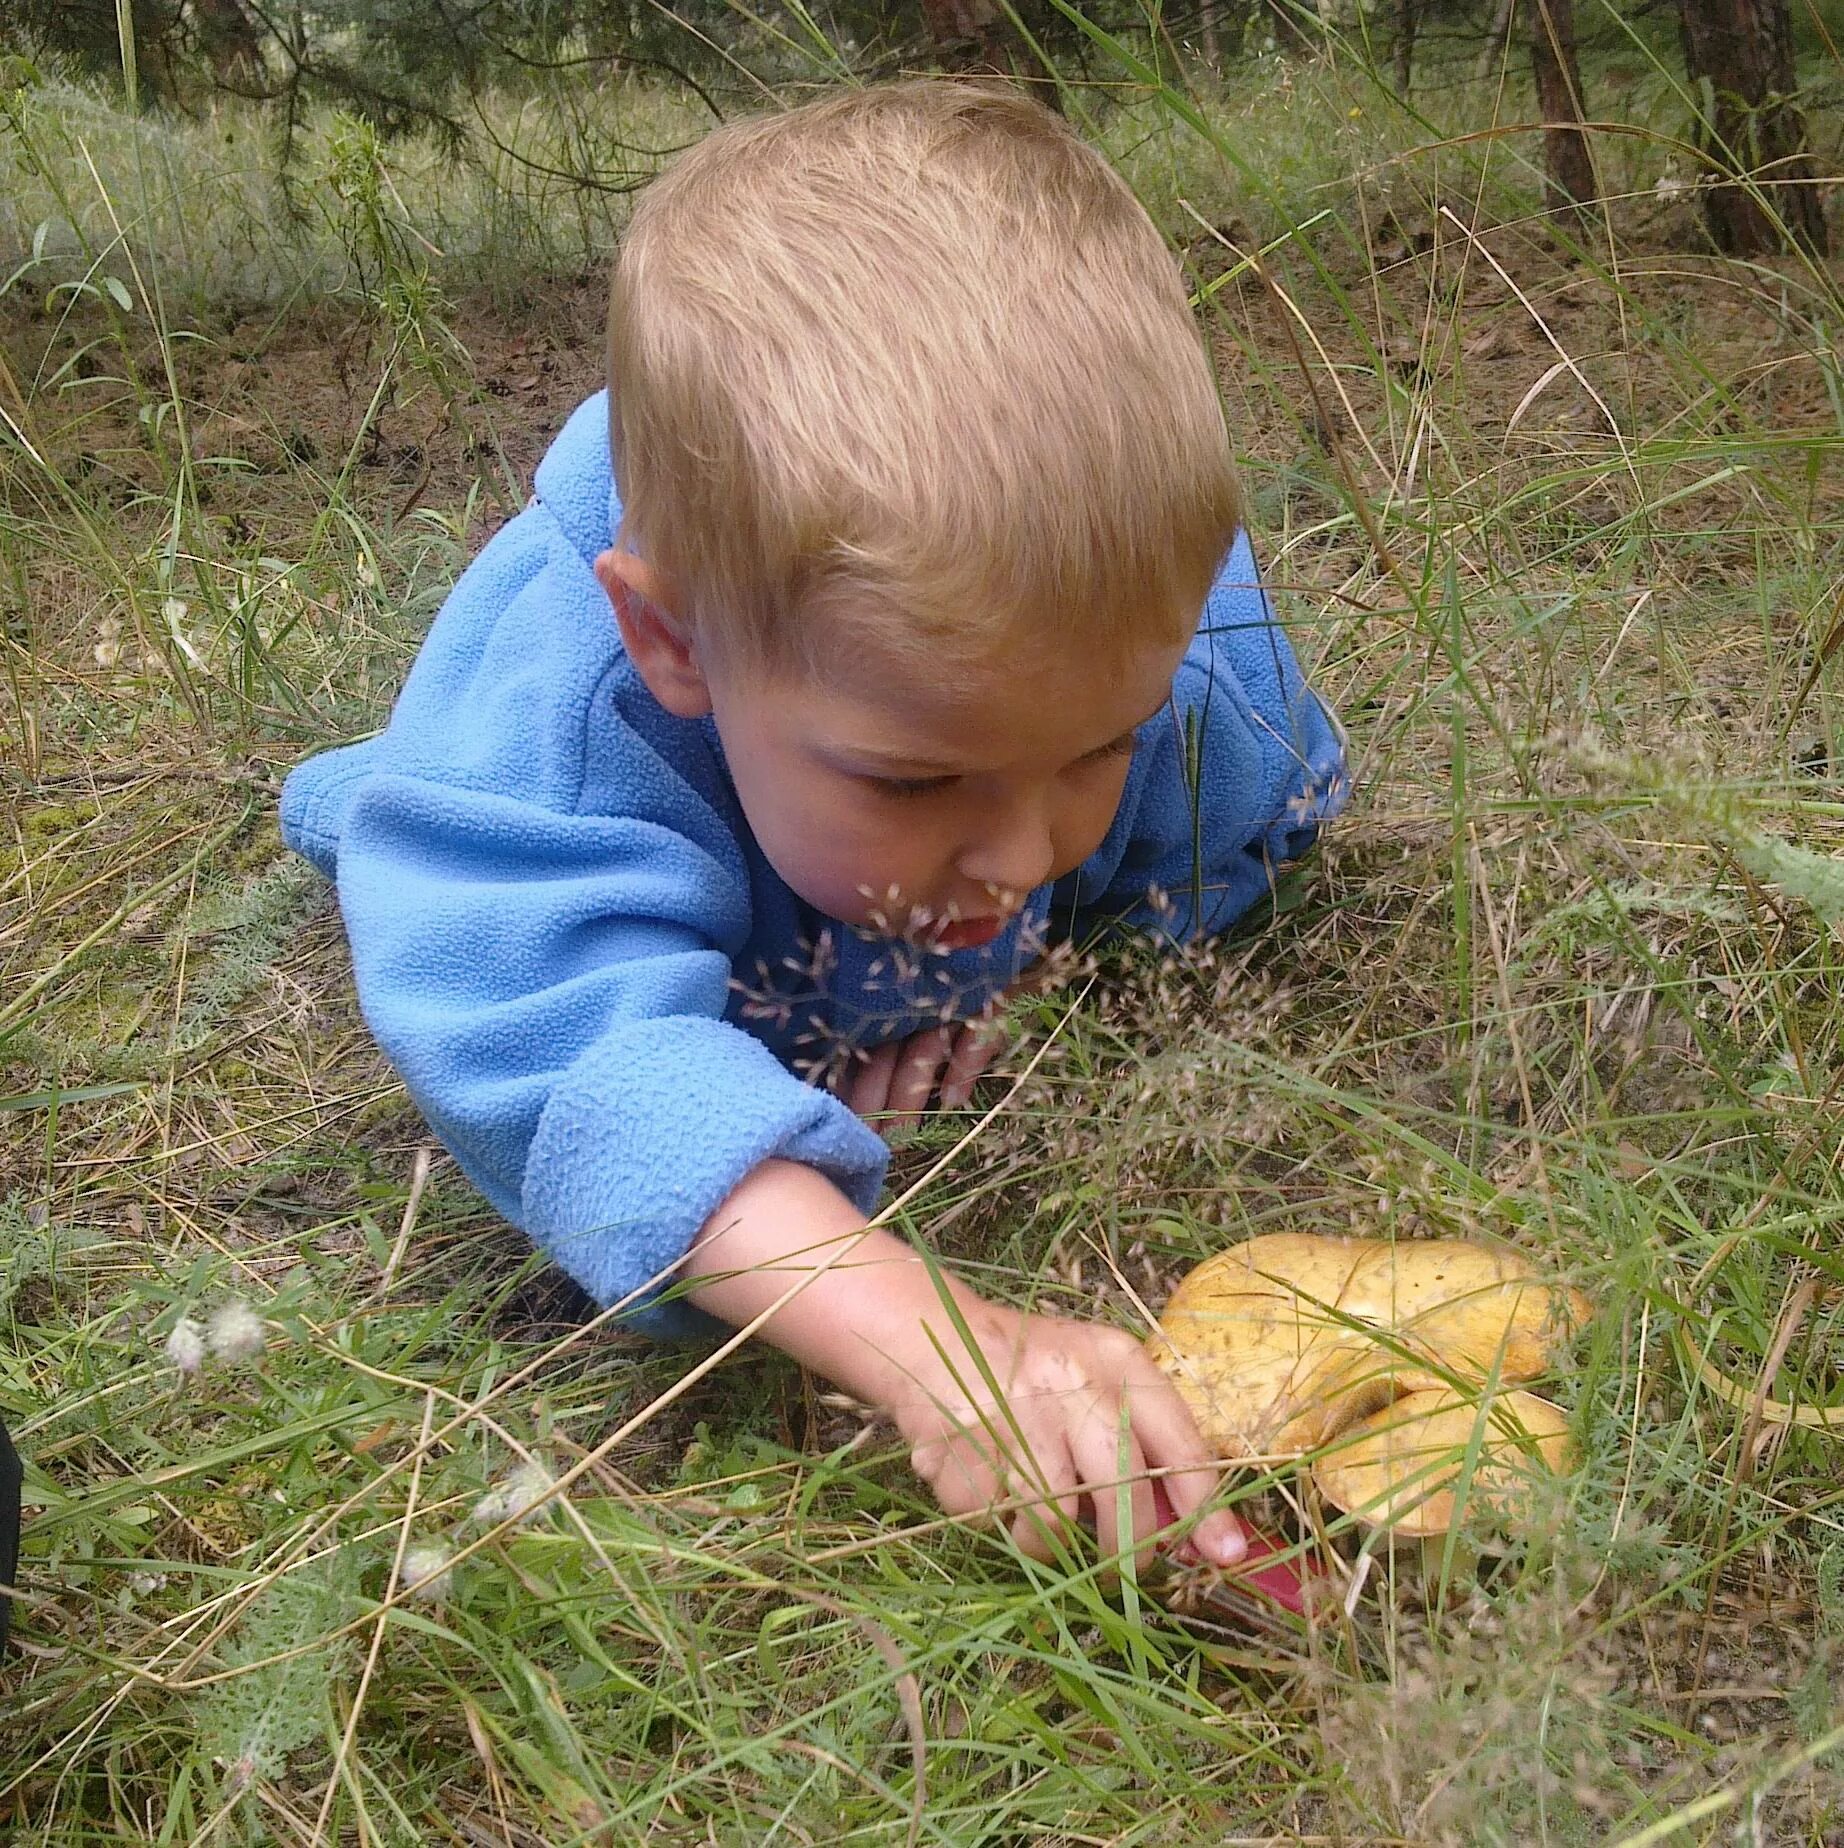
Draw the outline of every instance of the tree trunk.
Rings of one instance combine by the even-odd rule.
[[[947,69],[955,73],[1008,75],[1035,98],[1059,114],[1065,113],[1060,90],[1013,24],[999,0],[922,0],[922,13],[937,59]]]
[[[1256,0],[1209,0],[1217,57],[1221,65],[1227,65],[1241,57]]]
[[[1307,25],[1309,16],[1316,18],[1313,0],[1266,0],[1266,8],[1275,36],[1277,49],[1290,53],[1308,53],[1318,48],[1324,40]]]
[[[1512,29],[1515,0],[1498,0],[1480,56],[1476,74],[1479,82],[1484,83],[1493,76],[1504,57]]]
[[[1532,56],[1538,103],[1544,126],[1547,202],[1551,212],[1579,217],[1582,209],[1599,196],[1582,106],[1582,88],[1576,43],[1572,0],[1529,0]]]
[[[198,27],[200,43],[219,85],[230,89],[247,89],[262,74],[261,41],[251,20],[237,0],[192,0],[192,11]]]
[[[1414,46],[1420,20],[1423,0],[1396,0],[1396,30],[1394,50],[1394,81],[1398,96],[1406,97],[1410,87]]]
[[[1680,24],[1686,67],[1693,87],[1712,100],[1698,127],[1699,150],[1719,174],[1737,176],[1705,189],[1703,211],[1717,248],[1731,255],[1761,255],[1784,248],[1788,238],[1819,256],[1828,251],[1828,235],[1817,172],[1805,145],[1805,124],[1794,100],[1796,85],[1787,0],[1679,0]],[[1738,176],[1752,176],[1753,189]]]
[[[1199,0],[1198,20],[1201,51],[1205,64],[1214,73],[1220,73],[1223,68],[1217,22],[1217,0]]]

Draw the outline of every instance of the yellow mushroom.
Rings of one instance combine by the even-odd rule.
[[[1410,1537],[1445,1534],[1456,1522],[1462,1495],[1468,1508],[1489,1510],[1505,1527],[1525,1526],[1545,1478],[1563,1473],[1568,1465],[1567,1419],[1556,1406],[1518,1388],[1474,1399],[1449,1389],[1410,1392],[1343,1433],[1313,1467],[1313,1479],[1327,1501],[1367,1522]]]
[[[1402,1242],[1277,1233],[1235,1245],[1200,1264],[1179,1284],[1167,1305],[1150,1350],[1190,1406],[1205,1438],[1225,1460],[1294,1457],[1319,1449],[1410,1395],[1432,1394],[1452,1404],[1454,1386],[1510,1386],[1544,1372],[1560,1339],[1587,1319],[1591,1306],[1581,1294],[1541,1277],[1517,1254],[1460,1241]],[[1336,1471],[1320,1485],[1335,1504],[1361,1514],[1364,1506],[1326,1485],[1348,1480]],[[1393,1512],[1397,1497],[1372,1493],[1370,1501]],[[1384,1441],[1374,1454],[1387,1460],[1401,1447]]]

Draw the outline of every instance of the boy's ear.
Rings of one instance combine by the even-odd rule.
[[[709,687],[697,657],[695,644],[679,615],[671,586],[661,573],[633,553],[612,549],[599,553],[593,570],[609,597],[630,659],[659,703],[674,716],[689,719],[703,716],[713,709]]]

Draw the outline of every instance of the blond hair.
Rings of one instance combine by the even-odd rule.
[[[626,544],[668,576],[696,633],[759,663],[819,668],[841,643],[874,628],[884,643],[979,661],[1024,641],[1110,651],[1188,633],[1239,522],[1238,492],[1219,400],[1177,265],[1127,184],[1056,116],[1018,94],[965,81],[915,80],[861,89],[717,129],[643,192],[615,264],[608,335],[612,445]]]

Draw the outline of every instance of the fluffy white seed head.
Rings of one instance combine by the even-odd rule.
[[[220,1360],[234,1364],[255,1358],[265,1348],[266,1332],[262,1317],[242,1299],[234,1299],[217,1308],[210,1318],[208,1340],[211,1352]]]
[[[167,1361],[182,1373],[188,1375],[196,1374],[202,1366],[206,1351],[205,1331],[195,1319],[187,1315],[176,1323],[167,1339],[164,1350]]]
[[[439,1542],[430,1542],[410,1548],[404,1556],[401,1582],[415,1601],[433,1604],[442,1602],[452,1589],[451,1549]]]
[[[543,1500],[552,1487],[552,1479],[542,1466],[534,1462],[521,1463],[495,1487],[480,1498],[473,1511],[473,1519],[482,1526],[495,1526],[507,1520],[525,1521]]]

